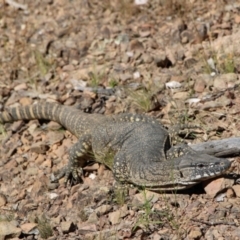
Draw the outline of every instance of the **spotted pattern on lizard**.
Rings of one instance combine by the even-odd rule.
[[[69,161],[67,166],[62,169],[55,179],[58,180],[64,176],[66,184],[72,177],[77,183],[82,173],[82,168],[86,165],[90,153],[93,153],[96,161],[105,164],[112,169],[115,179],[121,183],[128,183],[154,190],[160,190],[183,189],[188,188],[206,179],[212,178],[222,174],[230,167],[230,162],[226,159],[221,159],[202,153],[196,152],[185,144],[183,152],[180,148],[176,148],[178,151],[177,156],[171,149],[171,143],[168,131],[154,118],[144,115],[127,113],[109,116],[97,114],[86,114],[73,107],[65,106],[54,103],[41,102],[29,106],[8,108],[0,114],[0,123],[10,122],[22,119],[44,119],[56,121],[62,125],[76,136],[78,140],[69,150]],[[112,163],[106,164],[106,157],[110,154],[114,156]]]

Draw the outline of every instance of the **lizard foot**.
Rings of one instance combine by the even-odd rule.
[[[82,180],[81,178],[83,174],[83,172],[82,168],[77,167],[77,168],[70,167],[66,166],[57,174],[52,174],[51,177],[51,182],[56,182],[58,181],[65,176],[65,182],[64,180],[65,187],[68,183],[69,181],[70,185],[70,186],[74,185],[78,183],[82,182]]]

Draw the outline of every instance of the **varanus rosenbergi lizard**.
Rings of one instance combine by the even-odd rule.
[[[90,151],[94,154],[96,161],[106,164],[105,158],[111,153],[114,158],[111,165],[107,164],[112,170],[117,181],[124,183],[131,183],[138,186],[142,186],[152,190],[160,190],[183,189],[188,188],[206,179],[212,178],[222,174],[230,167],[230,161],[226,159],[221,159],[202,153],[194,151],[188,146],[181,147],[177,148],[177,155],[172,154],[168,131],[155,119],[146,115],[134,114],[121,114],[110,116],[106,116],[98,114],[86,114],[75,108],[61,105],[55,103],[42,102],[28,106],[10,108],[0,114],[0,122],[3,123],[23,119],[44,119],[53,120],[61,124],[78,138],[78,140],[69,151],[69,163],[56,177],[57,181],[65,175],[65,184],[72,178],[77,182],[82,172],[82,168],[87,162]]]

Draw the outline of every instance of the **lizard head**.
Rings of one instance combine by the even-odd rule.
[[[195,154],[192,153],[181,156],[178,160],[179,164],[179,171],[181,176],[181,180],[184,182],[198,182],[207,179],[213,178],[222,174],[228,170],[231,165],[231,163],[228,159],[224,159],[218,158],[205,154],[196,152]]]
[[[179,156],[173,160],[174,164],[174,170],[176,174],[177,184],[177,189],[186,188],[188,188],[202,181],[216,177],[221,175],[227,171],[231,167],[231,162],[227,159],[218,158],[210,155],[195,151],[189,148],[190,150],[185,152],[183,155]]]
[[[150,183],[145,185],[150,189],[154,191],[165,190],[163,191],[176,190],[181,190],[189,188],[205,180],[213,178],[221,175],[227,171],[231,165],[231,162],[227,159],[223,159],[208,155],[201,152],[196,152],[191,148],[187,146],[181,147],[177,146],[172,152],[167,155],[171,156],[164,162],[161,173],[158,178],[155,173],[153,180],[151,179]]]

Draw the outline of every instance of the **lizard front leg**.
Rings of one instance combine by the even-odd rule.
[[[52,180],[53,181],[57,181],[63,177],[65,176],[65,184],[67,184],[71,179],[72,178],[74,182],[75,183],[76,183],[80,182],[80,178],[83,173],[82,167],[84,166],[90,155],[91,150],[92,148],[91,139],[91,135],[87,134],[85,135],[84,135],[79,139],[77,143],[76,143],[70,148],[69,153],[69,160],[68,165],[61,170],[60,171]]]

